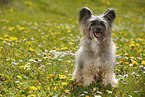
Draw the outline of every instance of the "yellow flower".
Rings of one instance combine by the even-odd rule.
[[[34,49],[30,48],[29,50],[33,52],[34,52]]]
[[[59,85],[55,83],[54,83],[53,85]]]
[[[9,37],[11,41],[16,41],[18,39],[15,37]]]
[[[62,85],[67,85],[67,82],[62,82]]]
[[[143,62],[141,63],[145,65],[145,61],[141,61]]]
[[[9,31],[12,31],[16,28],[13,27],[8,27]]]
[[[59,26],[55,27],[59,29],[61,27]]]
[[[137,64],[137,61],[133,61],[132,64]]]
[[[8,38],[8,37],[7,33],[5,36],[4,34],[4,38]]]
[[[117,71],[121,71],[119,69],[115,69]]]
[[[137,69],[137,67],[134,67],[134,69]]]
[[[13,12],[13,8],[12,9],[11,7],[10,12]]]
[[[73,81],[76,79],[72,78],[68,80]]]
[[[107,5],[110,5],[110,2],[107,0],[106,4],[107,2]]]
[[[65,75],[59,75],[60,80],[61,79],[65,79]]]
[[[33,94],[32,94],[27,97],[37,97]]]
[[[51,78],[49,77],[51,76],[47,76],[47,79]]]
[[[97,89],[95,88],[93,88],[94,93]]]
[[[71,32],[71,30],[66,31],[69,32]]]
[[[51,33],[51,35],[54,35],[54,33]]]
[[[124,80],[124,78],[120,78],[118,79]]]
[[[134,47],[136,45],[134,44],[130,44],[130,47]]]
[[[54,76],[52,75],[54,74],[49,74],[50,77]]]
[[[76,84],[80,86],[82,84]]]
[[[57,48],[55,49],[58,51],[61,49]]]
[[[2,74],[0,74],[0,76],[5,76]]]
[[[137,44],[136,42],[136,46],[139,46],[138,42]]]
[[[1,38],[0,36],[0,40],[3,40],[2,36]]]
[[[18,27],[18,30],[24,30],[26,28],[22,27]]]
[[[5,41],[9,41],[9,39],[7,38],[5,38]]]
[[[125,64],[129,64],[129,62],[125,62]]]
[[[19,67],[20,69],[24,68],[25,70],[25,66],[21,66]]]
[[[132,41],[129,43],[133,44],[136,42]]]
[[[70,92],[70,90],[64,90],[64,92]]]
[[[36,90],[38,89],[34,86],[31,86],[30,89],[32,90]]]
[[[52,52],[54,52],[54,50],[49,50]]]
[[[85,97],[89,97],[87,94]]]
[[[22,79],[22,77],[18,75],[17,74],[17,78]]]

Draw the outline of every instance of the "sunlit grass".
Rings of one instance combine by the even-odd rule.
[[[0,53],[0,86],[1,84],[0,92],[0,96],[26,96],[30,97],[45,96],[83,96],[87,97],[96,96],[104,96],[102,97],[111,96],[121,96],[126,97],[128,96],[133,97],[135,96],[140,97],[144,97],[145,83],[145,34],[144,23],[145,25],[144,16],[144,9],[142,0],[134,0],[131,2],[124,0],[115,1],[113,0],[92,1],[84,0],[74,2],[73,0],[69,2],[65,0],[63,4],[61,0],[46,1],[48,0],[32,0],[24,1],[26,0],[21,0],[17,2],[13,0],[9,5],[4,7],[0,14]],[[111,7],[115,9],[117,14],[117,17],[114,23],[112,33],[112,37],[117,46],[117,59],[115,73],[119,81],[119,85],[116,87],[112,87],[109,83],[107,87],[105,87],[101,84],[95,83],[87,87],[84,87],[80,84],[75,83],[75,81],[72,77],[72,73],[74,69],[75,57],[75,52],[79,47],[79,43],[81,36],[78,23],[78,16],[79,8],[84,7],[82,6],[87,6],[91,8],[95,14],[99,14],[103,13],[106,9]]]

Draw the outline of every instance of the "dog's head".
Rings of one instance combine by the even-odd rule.
[[[105,38],[111,38],[111,27],[114,20],[116,16],[114,9],[110,9],[106,10],[103,14],[98,16],[99,15],[93,15],[92,11],[89,8],[85,7],[84,7],[80,10],[79,15],[79,22],[84,35],[88,38],[91,39],[99,40],[101,41]]]

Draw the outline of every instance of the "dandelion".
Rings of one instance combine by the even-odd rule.
[[[93,88],[94,93],[97,89],[95,88]]]
[[[30,48],[28,49],[32,52],[34,52],[34,49]]]
[[[73,81],[76,79],[72,78],[68,80]]]
[[[134,44],[130,44],[130,47],[134,47],[136,45]]]
[[[143,62],[141,64],[145,65],[145,61],[141,61]]]
[[[125,64],[129,64],[129,62],[125,62]]]
[[[64,92],[70,92],[70,90],[64,90]]]
[[[65,79],[66,77],[63,75],[59,75],[60,80],[61,79]]]
[[[81,86],[81,84],[76,84],[79,86]]]
[[[4,38],[6,39],[4,40],[8,42],[10,40],[8,38]]]
[[[13,12],[13,8],[9,8],[11,9],[8,11]]]
[[[21,79],[23,78],[19,75],[17,75],[17,78]]]
[[[118,79],[123,80],[125,79],[121,77],[121,78]]]
[[[53,74],[49,74],[50,77],[53,77]]]
[[[33,94],[32,94],[27,97],[37,97]]]
[[[137,67],[132,67],[135,69],[137,69]]]
[[[2,36],[1,38],[0,36],[0,40],[3,40]]]
[[[66,31],[69,32],[71,32],[71,30]]]
[[[23,27],[18,27],[18,31],[19,29],[20,31],[26,29]]]
[[[139,46],[138,42],[137,44],[136,42],[136,46]]]
[[[107,2],[107,6],[108,5],[112,4],[107,0],[106,4]]]
[[[5,36],[4,34],[4,38],[8,38],[8,37],[7,33]]]
[[[115,71],[121,71],[119,69],[115,69]]]
[[[67,82],[62,82],[61,84],[64,86],[65,85],[67,85]]]
[[[34,86],[31,86],[30,89],[32,90],[36,90],[38,89]]]
[[[137,61],[133,61],[132,64],[137,64]]]
[[[129,43],[133,44],[136,42],[132,41]]]
[[[55,27],[59,29],[61,27],[59,26]]]
[[[0,74],[0,76],[5,76],[2,74]]]
[[[19,69],[20,69],[24,68],[25,70],[25,66],[20,66]]]
[[[16,41],[18,39],[15,37],[10,37],[8,38],[12,41]]]

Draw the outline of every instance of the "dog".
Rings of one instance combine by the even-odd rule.
[[[80,29],[82,33],[82,37],[80,41],[80,47],[77,51],[76,54],[75,65],[75,69],[72,75],[73,75],[73,78],[76,79],[77,84],[78,83],[82,83],[84,87],[85,86],[89,86],[94,80],[95,84],[97,82],[103,83],[105,87],[106,86],[110,83],[111,83],[111,86],[116,86],[118,82],[118,80],[116,79],[114,71],[115,67],[116,56],[115,54],[116,50],[116,46],[111,37],[111,32],[112,24],[114,20],[116,17],[115,10],[110,8],[100,15],[93,15],[92,11],[88,8],[86,7],[82,7],[79,13],[79,19]]]

